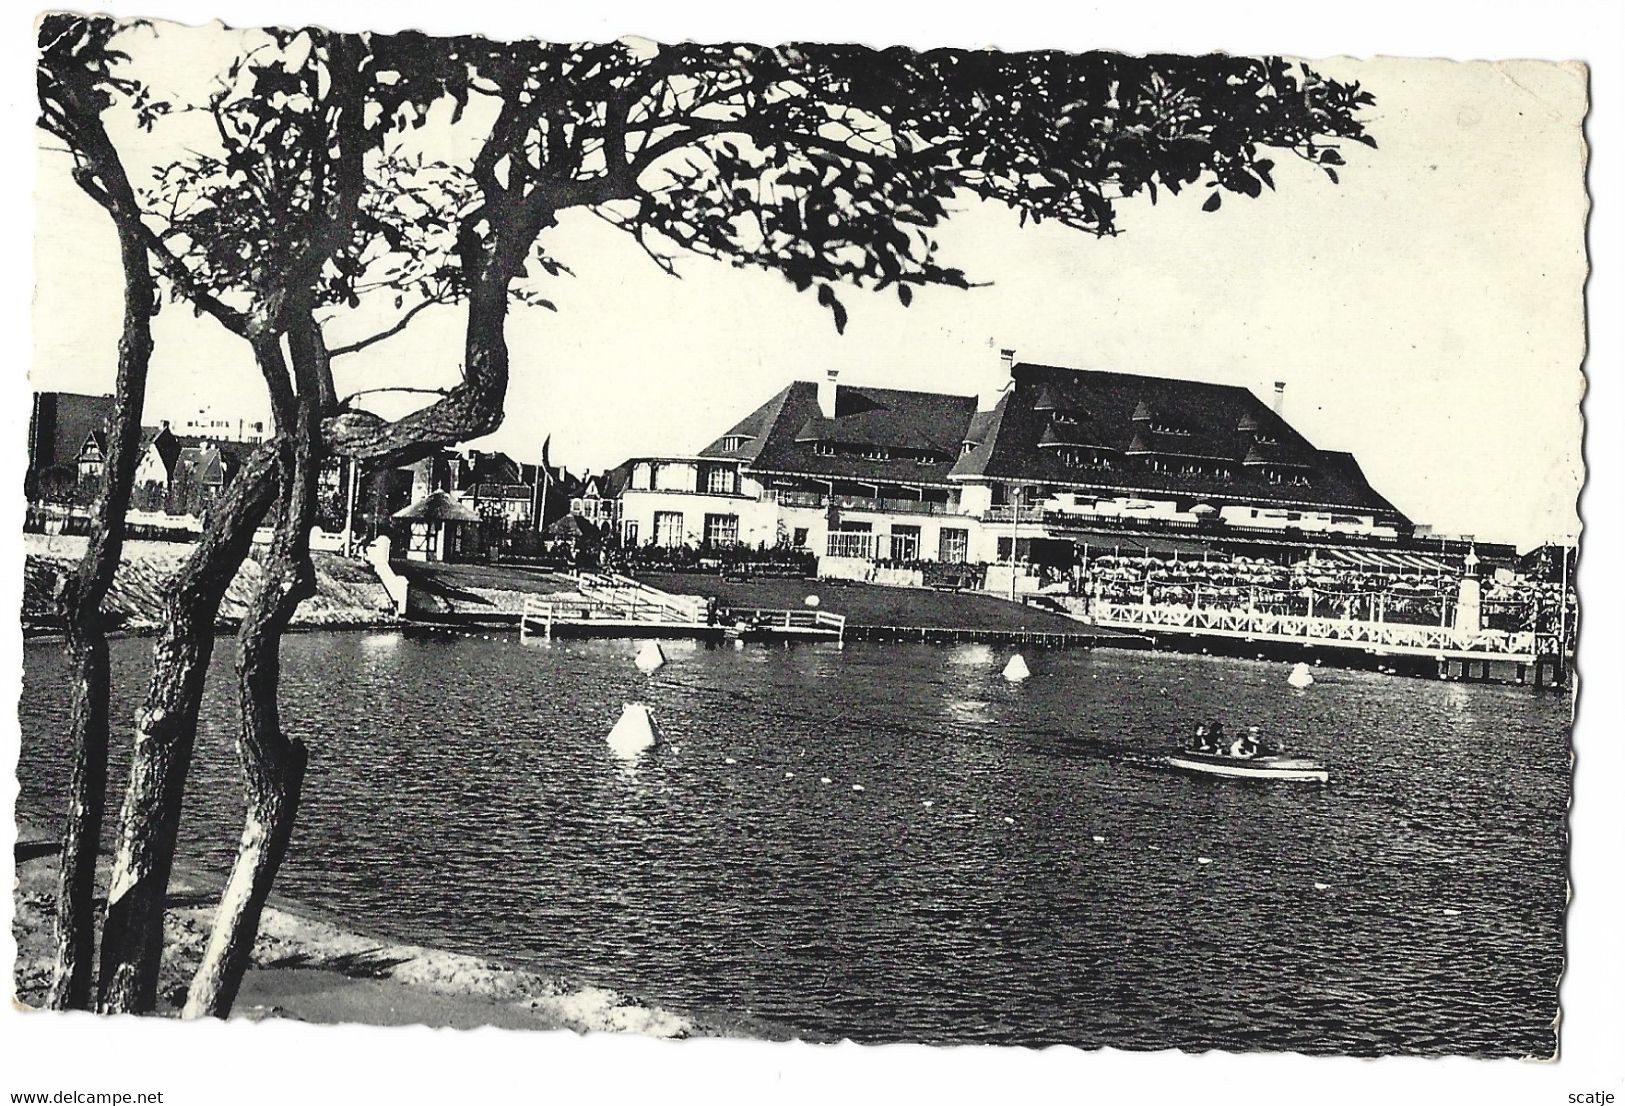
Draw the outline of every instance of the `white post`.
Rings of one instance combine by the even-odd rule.
[[[358,476],[356,459],[351,457],[348,461],[348,478],[347,501],[343,550],[343,557],[348,558],[353,556],[354,551],[353,538],[354,514],[357,495]]]

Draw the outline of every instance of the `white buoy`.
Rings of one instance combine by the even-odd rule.
[[[1315,890],[1324,892],[1329,889],[1329,884],[1321,882],[1314,882],[1313,885]]]
[[[804,605],[809,608],[817,608],[820,604],[820,600],[817,595],[811,594],[804,598]]]
[[[1015,654],[1010,659],[1002,673],[1004,679],[1011,682],[1017,682],[1027,679],[1031,673],[1024,659],[1021,654]]]
[[[1012,817],[1006,816],[1002,819],[1006,824],[1013,825],[1015,824],[1015,819]]]
[[[1200,856],[1197,858],[1199,865],[1208,865],[1212,863],[1212,859],[1204,856]]]
[[[826,776],[820,778],[820,784],[824,785],[828,785],[832,783],[832,779]]]
[[[1092,838],[1093,842],[1099,844],[1104,843],[1106,839],[1103,835],[1093,835]]]
[[[1288,685],[1299,690],[1309,687],[1315,682],[1308,665],[1302,662],[1295,664],[1287,679]]]
[[[666,663],[666,657],[657,642],[647,640],[640,648],[635,658],[635,666],[644,673],[653,673]]]
[[[865,791],[864,785],[859,784],[854,784],[850,786],[852,791],[861,793]]]
[[[723,761],[727,765],[734,765],[738,763],[735,758],[728,757]]]
[[[660,731],[650,710],[639,702],[624,705],[623,714],[608,736],[608,743],[615,754],[625,758],[635,757],[657,745],[661,739]]]
[[[922,800],[922,806],[928,809],[934,806],[934,800]]]

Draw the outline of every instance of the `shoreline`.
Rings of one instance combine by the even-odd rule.
[[[266,907],[255,949],[231,1018],[255,1021],[280,1018],[316,1024],[416,1025],[464,1030],[488,1026],[510,1029],[632,1033],[666,1039],[712,1036],[789,1040],[798,1034],[749,1016],[676,1011],[603,987],[498,959],[455,952],[355,930],[318,910],[273,894]],[[12,979],[14,1007],[29,1013],[47,1013],[42,1004],[51,970],[59,839],[49,818],[18,808],[15,821],[16,874],[13,929],[18,951]],[[177,862],[170,885],[157,1017],[178,1017],[187,984],[205,945],[223,879],[200,873],[191,865]],[[98,903],[103,902],[111,856],[104,850],[98,861]]]

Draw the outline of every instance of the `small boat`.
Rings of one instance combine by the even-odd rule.
[[[1172,767],[1194,772],[1238,778],[1325,783],[1329,783],[1329,774],[1323,765],[1310,759],[1281,755],[1261,755],[1248,758],[1217,754],[1184,751],[1165,757],[1165,762]]]

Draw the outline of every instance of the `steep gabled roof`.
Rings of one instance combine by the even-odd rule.
[[[751,434],[753,439],[734,452],[720,450],[720,440],[700,453],[705,457],[747,460],[752,471],[915,484],[942,484],[952,469],[969,432],[976,405],[974,397],[842,385],[837,392],[835,417],[826,419],[820,410],[816,384],[796,381],[724,436]],[[857,455],[863,450],[891,452],[890,459],[880,460]],[[819,450],[820,445],[840,447],[833,455]],[[927,454],[934,459],[922,462],[916,455]]]
[[[219,447],[184,447],[178,455],[174,473],[184,472],[195,482],[203,485],[224,486],[237,468],[231,464],[231,459]]]
[[[977,412],[973,417],[967,435],[966,442],[974,444],[974,448],[962,454],[956,461],[949,474],[949,480],[967,479],[983,475],[1000,432],[1002,421],[1010,400],[1010,393],[1006,392],[991,411]]]
[[[619,465],[605,471],[601,483],[601,494],[603,498],[618,498],[624,489],[629,485],[634,462],[629,459]]]
[[[144,428],[143,435],[142,452],[153,451],[158,455],[167,474],[172,477],[183,446],[167,425],[155,428]]]
[[[700,456],[748,461],[753,461],[758,457],[766,443],[767,435],[776,424],[795,385],[790,385],[781,390],[712,443],[700,451]],[[724,442],[735,438],[741,439],[739,446],[731,450],[722,449]]]
[[[1319,450],[1249,390],[1237,386],[1151,376],[1022,364],[1012,370],[1013,383],[996,409],[997,430],[954,468],[955,480],[980,477],[1072,485],[1127,487],[1196,497],[1278,501],[1363,511],[1402,519],[1392,504],[1372,490],[1352,456]],[[1220,459],[1234,461],[1230,481],[1212,475],[1156,473],[1137,465],[1089,475],[1067,465],[1060,449],[1042,447],[1063,443],[1102,447],[1144,457]],[[1070,403],[1090,413],[1076,425],[1058,425],[1038,401],[1064,395]],[[1273,465],[1305,473],[1308,485],[1270,484],[1266,470]]]

